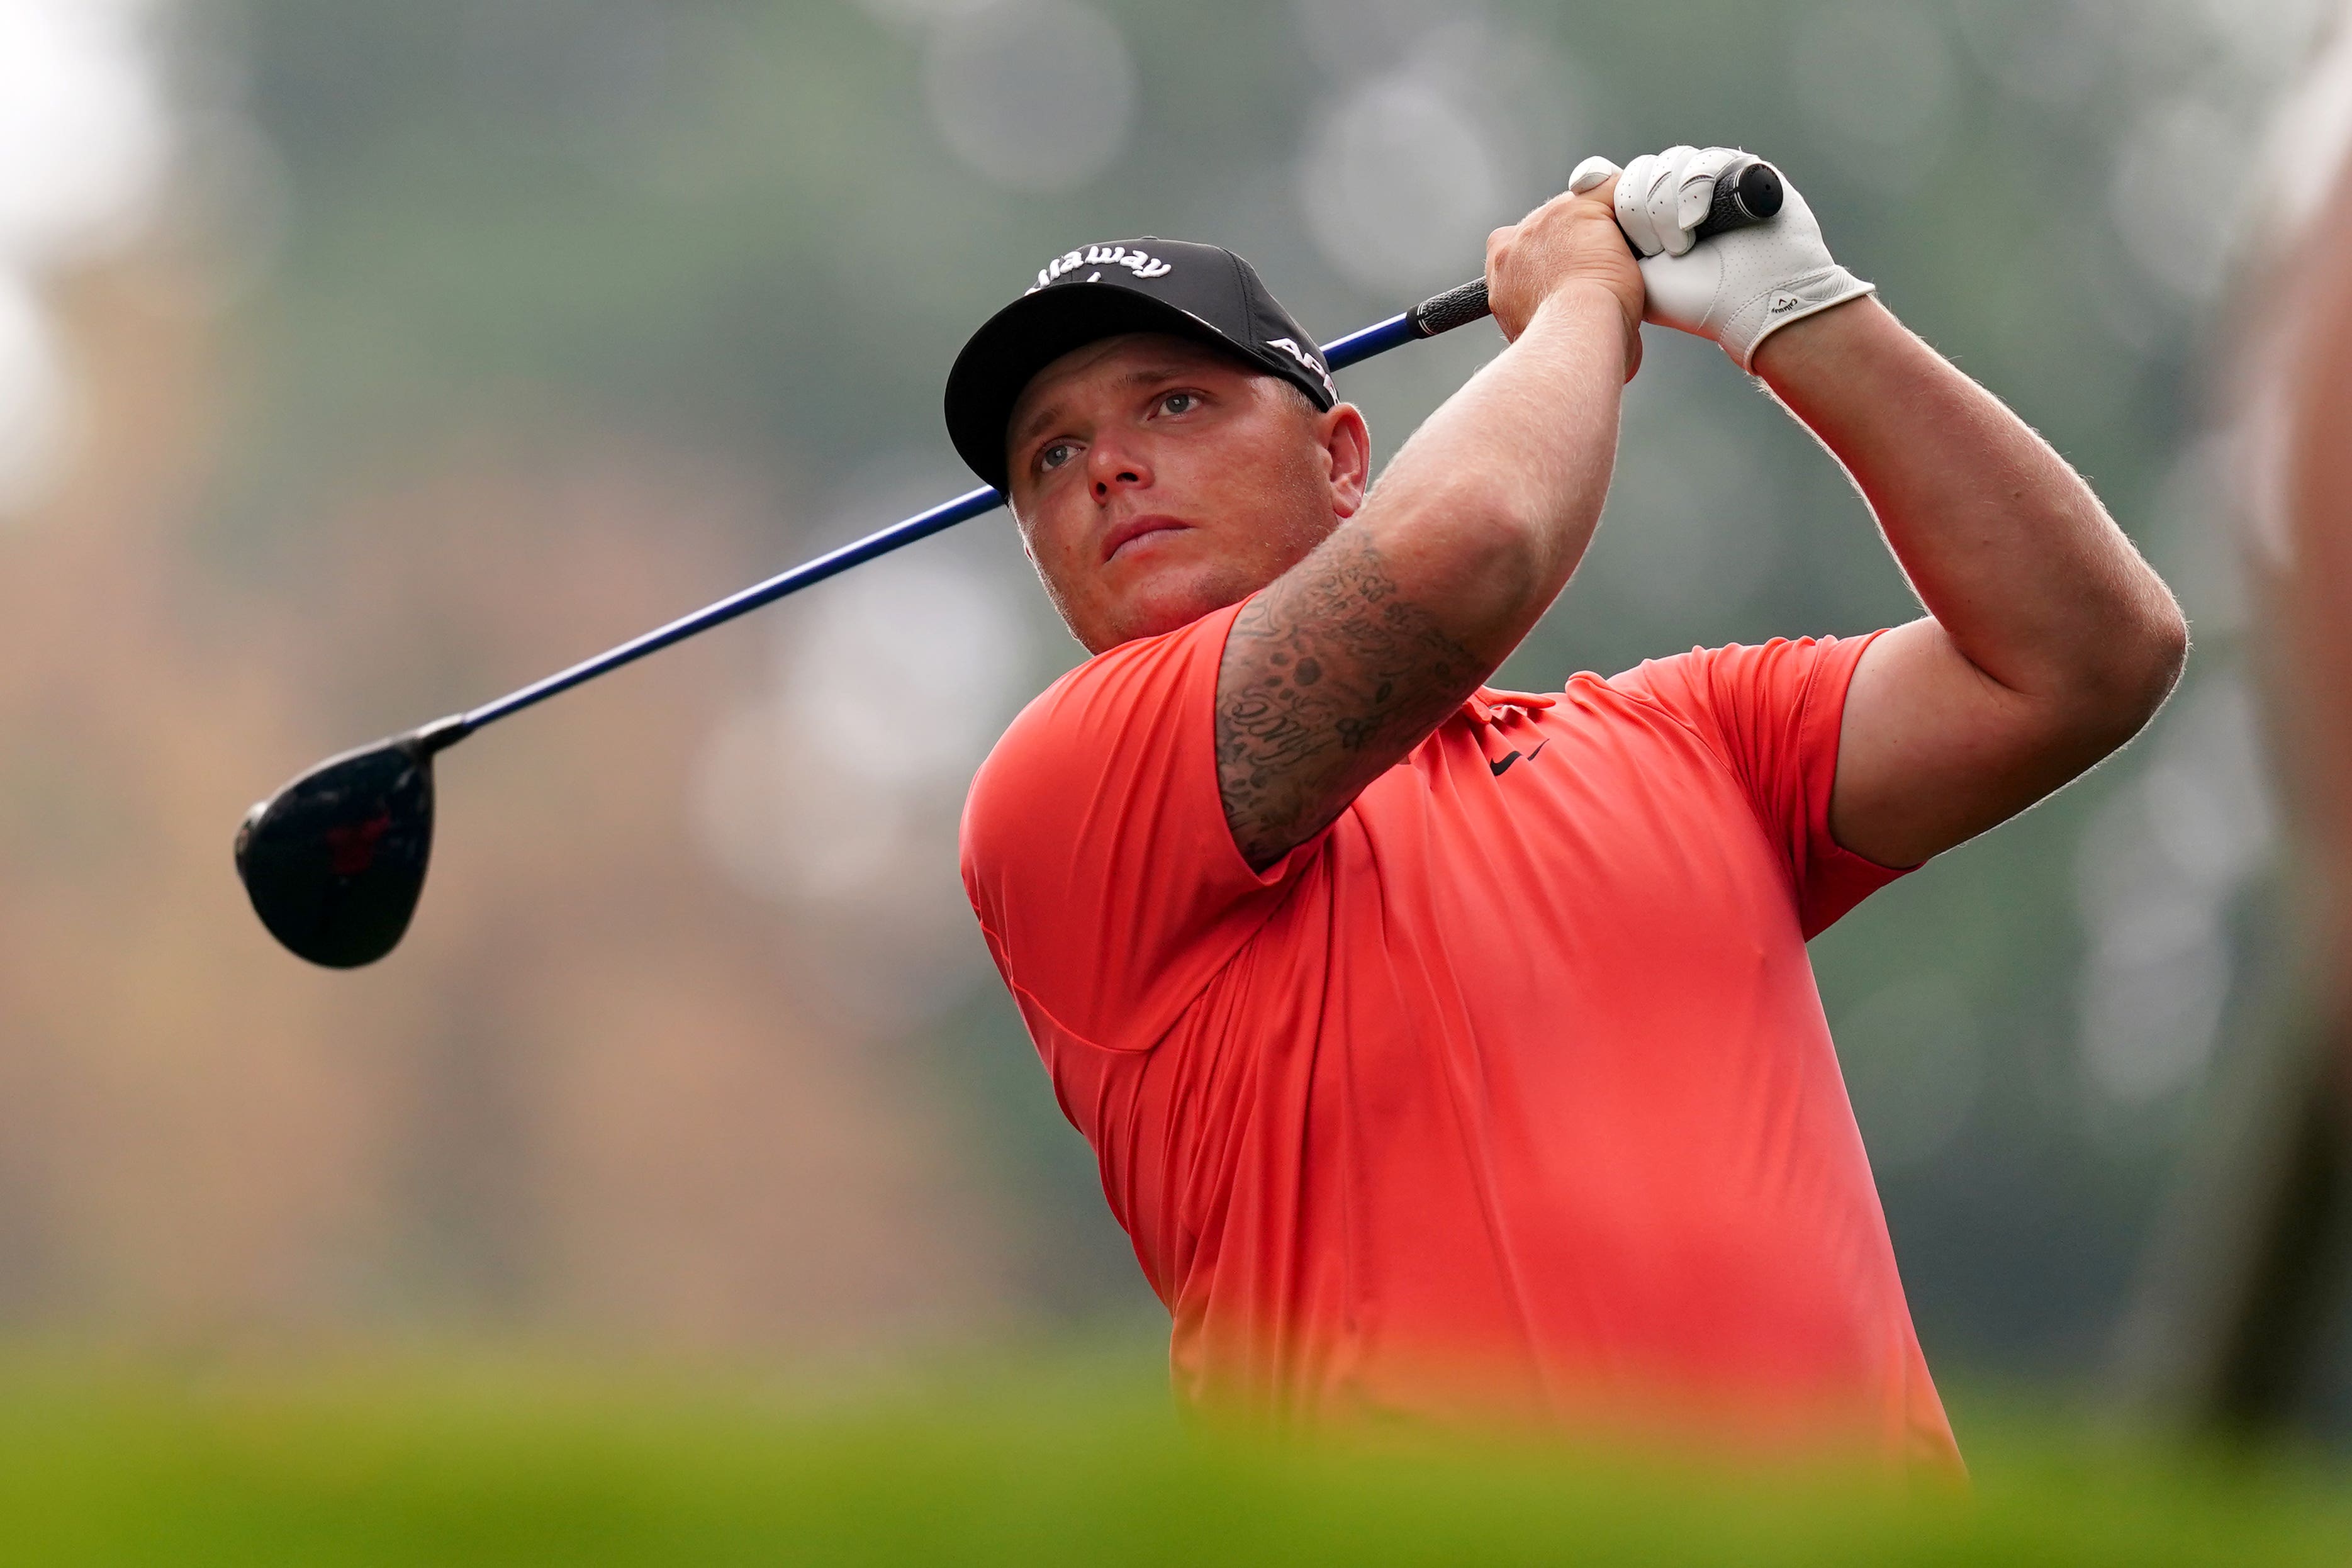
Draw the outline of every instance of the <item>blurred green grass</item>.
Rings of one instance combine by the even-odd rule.
[[[1501,1452],[1363,1456],[1270,1450],[1187,1431],[1135,1367],[1075,1358],[816,1386],[773,1373],[635,1367],[535,1354],[168,1361],[22,1352],[0,1359],[0,1537],[7,1561],[47,1563],[1366,1563],[2342,1564],[2352,1561],[2352,1492],[2343,1469],[2309,1456],[2187,1454],[2055,1416],[1979,1410],[1964,1426],[1977,1479],[1968,1495],[1823,1473],[1730,1474],[1589,1456]]]

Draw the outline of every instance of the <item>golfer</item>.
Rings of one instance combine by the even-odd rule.
[[[1231,252],[1151,237],[1066,252],[970,340],[946,388],[950,432],[971,467],[1005,491],[1047,594],[1090,658],[1025,708],[974,779],[962,826],[968,896],[1067,1114],[1097,1152],[1107,1198],[1172,1320],[1171,1375],[1183,1396],[1287,1427],[1403,1424],[1713,1434],[1744,1445],[1857,1444],[1887,1456],[1958,1463],[1952,1436],[1919,1349],[1804,945],[1874,889],[2055,791],[2139,731],[2177,680],[2188,636],[2175,602],[2076,474],[2022,422],[1912,334],[1832,258],[1795,188],[1771,223],[1693,243],[1728,150],[1677,147],[1626,168],[1591,160],[1565,194],[1487,240],[1486,279],[1507,347],[1423,424],[1372,485],[1366,421],[1336,395],[1312,340]],[[1695,650],[1534,695],[1484,685],[1570,581],[1601,514],[1643,321],[1710,337],[1812,430],[1853,476],[1927,614],[1891,631]]]

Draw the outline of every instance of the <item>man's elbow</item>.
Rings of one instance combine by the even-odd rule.
[[[2144,730],[2179,684],[2190,647],[2189,628],[2178,605],[2160,584],[2153,584],[2143,608],[2103,640],[2097,664],[2084,681],[2076,704],[2079,721],[2087,737],[2103,742],[2102,751],[2116,750]]]
[[[1490,620],[1515,625],[1538,614],[1556,597],[1576,561],[1559,519],[1519,497],[1496,495],[1465,487],[1465,492],[1442,497],[1431,511],[1439,523],[1421,532],[1434,546],[1419,563],[1432,596],[1471,623]]]

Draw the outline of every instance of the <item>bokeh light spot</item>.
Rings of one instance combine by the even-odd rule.
[[[953,12],[939,20],[929,42],[924,81],[932,119],[943,141],[963,163],[997,184],[1020,191],[1045,194],[1077,189],[1109,166],[1124,149],[1135,113],[1138,79],[1124,41],[1116,26],[1102,13],[1076,0],[999,0]]]

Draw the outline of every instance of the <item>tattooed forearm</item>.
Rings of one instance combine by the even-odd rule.
[[[1367,529],[1343,525],[1311,555],[1248,604],[1231,628],[1220,668],[1215,738],[1223,805],[1235,842],[1251,866],[1263,868],[1333,821],[1364,786],[1395,763],[1489,673],[1480,659],[1446,636],[1427,610],[1400,593]]]
[[[1243,608],[1229,630],[1219,673],[1214,739],[1223,808],[1236,846],[1261,869],[1323,828],[1450,714],[1526,634],[1565,585],[1590,538],[1608,489],[1626,352],[1624,319],[1602,290],[1563,289],[1529,320],[1525,330],[1406,441],[1363,506]]]

